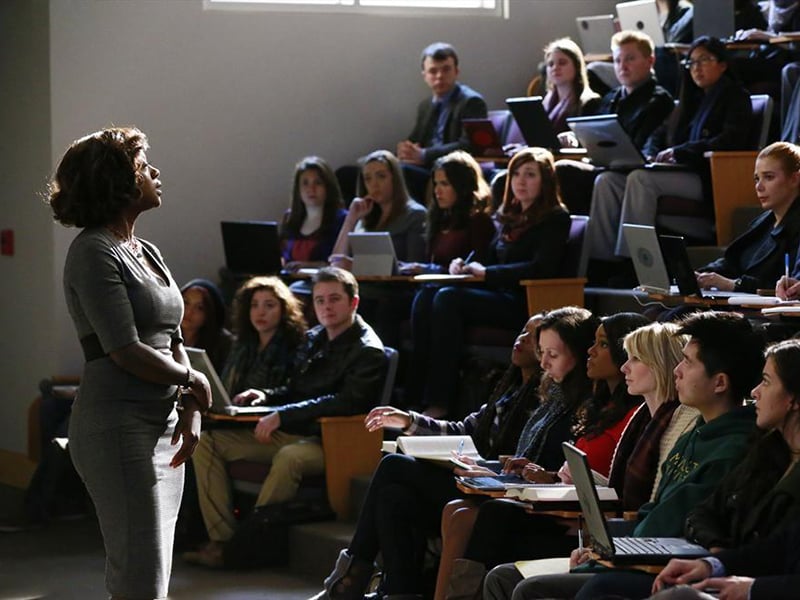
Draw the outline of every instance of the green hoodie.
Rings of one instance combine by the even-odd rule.
[[[654,501],[643,505],[639,511],[639,522],[632,535],[640,537],[682,537],[687,515],[696,505],[711,495],[719,481],[735,466],[744,454],[755,428],[755,414],[753,406],[734,409],[706,423],[700,417],[696,426],[679,438],[662,466],[662,478]]]

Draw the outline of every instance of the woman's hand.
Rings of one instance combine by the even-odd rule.
[[[374,203],[373,199],[367,196],[368,197],[355,197],[352,201],[349,208],[348,217],[355,221],[361,220],[364,217],[371,211]]]
[[[201,411],[196,401],[194,396],[184,396],[182,400],[182,407],[179,411],[179,419],[172,436],[171,443],[174,446],[181,442],[181,446],[170,461],[170,466],[174,468],[178,467],[191,457],[200,439],[201,431]]]
[[[416,262],[398,262],[398,268],[399,272],[404,275],[415,275],[423,272],[425,268],[424,264]]]
[[[569,467],[568,463],[565,461],[562,466],[557,473],[558,478],[560,479],[562,483],[572,485],[573,481]]]
[[[474,261],[462,266],[462,273],[467,273],[472,275],[478,278],[484,278],[486,270],[485,266],[478,262]]]
[[[725,277],[716,273],[699,273],[695,273],[698,285],[701,289],[708,289],[715,288],[721,291],[735,291],[735,281]]]
[[[522,477],[527,481],[534,483],[539,483],[548,484],[555,483],[556,476],[542,467],[534,463],[529,463],[522,471]]]
[[[503,466],[502,473],[521,475],[522,472],[526,465],[530,464],[531,461],[524,457],[512,457],[507,459]]]
[[[800,294],[800,280],[792,277],[787,278],[783,275],[778,281],[776,285],[776,296],[782,300],[792,300],[797,299]]]
[[[590,548],[583,547],[577,548],[572,551],[570,557],[570,570],[590,560],[591,558],[591,552]]]
[[[266,404],[266,400],[267,398],[266,393],[261,390],[255,389],[248,389],[234,396],[231,400],[233,404],[241,406],[254,406]]]
[[[209,382],[204,374],[197,370],[189,368],[189,381],[185,387],[190,395],[194,397],[201,412],[205,412],[211,407],[212,401],[212,396]]]
[[[350,271],[352,268],[352,258],[342,254],[333,254],[329,257],[328,261],[331,266],[340,268]]]
[[[562,147],[567,148],[576,148],[580,147],[578,140],[574,133],[571,131],[567,131],[558,134],[557,137]]]
[[[449,273],[453,275],[459,275],[465,273],[464,269],[465,265],[463,258],[456,258],[451,261],[448,269]]]
[[[675,163],[674,152],[674,148],[668,148],[661,151],[656,155],[655,161],[661,163]]]
[[[381,406],[374,408],[370,411],[365,419],[365,426],[368,431],[372,432],[385,427],[407,429],[411,423],[411,418],[409,413],[402,411],[391,406]]]
[[[737,41],[744,41],[748,40],[757,41],[768,41],[774,37],[773,35],[766,31],[755,28],[743,30],[737,30],[734,35],[734,39]]]

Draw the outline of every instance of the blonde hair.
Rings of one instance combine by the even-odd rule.
[[[656,394],[659,399],[668,400],[677,399],[677,394],[673,370],[682,359],[682,350],[690,336],[678,334],[679,325],[672,323],[653,323],[642,327],[628,334],[625,338],[623,344],[629,358],[636,358],[652,370],[656,384]]]
[[[565,37],[554,40],[545,46],[544,51],[545,62],[553,52],[559,51],[565,54],[571,61],[575,67],[576,75],[573,85],[574,94],[576,99],[578,99],[581,105],[598,96],[591,88],[589,83],[587,67],[583,53],[578,44],[568,37]],[[553,86],[548,79],[547,86],[547,90],[552,90]]]
[[[655,51],[655,46],[651,37],[645,33],[633,30],[624,30],[614,34],[611,39],[610,45],[611,51],[623,45],[631,43],[636,45],[643,55],[648,58],[653,56]]]
[[[779,141],[769,145],[760,151],[756,159],[772,158],[779,161],[786,173],[790,175],[796,172],[800,172],[800,146],[789,142]]]

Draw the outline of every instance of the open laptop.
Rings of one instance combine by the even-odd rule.
[[[623,231],[640,287],[644,291],[668,295],[695,296],[706,298],[723,298],[743,295],[740,293],[716,290],[701,290],[690,262],[684,237],[678,236],[658,235],[654,226],[623,223]]]
[[[273,221],[221,221],[222,237],[227,268],[233,273],[255,275],[270,275],[279,273],[282,267],[278,229],[277,223]]]
[[[238,406],[233,404],[217,372],[204,349],[186,347],[185,349],[189,358],[192,368],[202,372],[207,378],[211,387],[212,399],[211,412],[233,416],[246,415],[258,415],[270,413],[273,409],[268,406]]]
[[[576,24],[581,44],[581,48],[584,54],[596,54],[607,55],[611,53],[610,44],[611,38],[616,32],[614,15],[596,15],[588,16],[576,17]]]
[[[664,45],[665,41],[656,4],[656,0],[634,0],[629,2],[619,3],[616,6],[620,30],[631,30],[645,33],[651,37],[656,47]]]
[[[470,118],[468,119],[462,119],[462,125],[470,143],[471,149],[471,153],[476,157],[505,157],[506,154],[503,149],[503,145],[500,133],[496,129],[491,119],[485,118]]]
[[[676,163],[663,163],[649,162],[638,148],[620,123],[617,114],[609,114],[581,117],[572,117],[567,119],[567,124],[574,133],[581,145],[585,148],[593,164],[615,170],[631,170],[641,168],[659,170],[685,170],[687,166]]]
[[[710,554],[708,550],[683,538],[657,537],[612,537],[609,532],[607,523],[603,513],[591,474],[586,454],[571,444],[563,441],[562,446],[577,493],[586,529],[591,537],[593,550],[603,559],[611,561],[616,564],[651,564],[660,565],[668,563],[672,558],[699,558]]]
[[[528,146],[552,149],[560,149],[561,145],[542,103],[543,99],[540,95],[529,97],[512,97],[505,100],[523,139]]]
[[[703,0],[693,3],[693,25],[694,31],[721,39],[732,38],[736,31],[735,20],[735,0]]]
[[[353,261],[352,268],[353,274],[357,276],[392,276],[396,270],[396,256],[390,233],[386,232],[350,232],[348,236]]]

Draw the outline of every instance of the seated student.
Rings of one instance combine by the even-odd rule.
[[[617,114],[622,126],[638,148],[643,149],[650,145],[650,137],[674,110],[673,97],[657,83],[652,71],[654,60],[654,47],[652,39],[646,34],[638,31],[620,31],[611,38],[611,49],[613,57],[613,67],[620,85],[606,93],[596,110],[596,114]],[[587,163],[571,160],[560,160],[555,164],[565,202],[572,212],[580,214],[589,214],[594,181],[601,171]],[[578,146],[578,141],[571,132],[561,137],[566,146]]]
[[[645,413],[651,419],[643,429],[634,429],[640,414],[633,417],[624,431],[615,453],[608,484],[616,489],[624,510],[635,510],[654,496],[660,480],[660,468],[678,438],[696,423],[699,412],[678,402],[673,371],[682,358],[681,351],[689,337],[677,334],[678,326],[672,323],[652,323],[625,335],[624,348],[628,358],[622,367],[629,394],[641,394],[645,400]],[[524,578],[513,562],[497,566],[488,573],[484,586],[484,597],[488,600],[510,599],[515,588]]]
[[[279,383],[270,375],[266,384],[257,383],[242,367],[252,361],[258,342],[241,346],[233,353],[222,378],[240,403],[269,405],[275,410],[260,418],[254,430],[222,429],[204,433],[194,457],[200,503],[210,542],[198,552],[183,555],[188,561],[209,566],[222,566],[222,552],[225,542],[233,536],[236,524],[225,463],[242,458],[271,463],[271,468],[258,496],[255,507],[287,501],[294,497],[302,477],[322,473],[324,468],[317,417],[351,415],[367,411],[379,397],[386,373],[386,362],[383,345],[371,328],[356,313],[359,301],[357,281],[349,272],[334,268],[322,268],[313,277],[313,303],[320,325],[308,331],[296,352],[288,383]],[[261,331],[273,327],[277,336],[280,329],[289,330],[300,318],[297,303],[288,291],[274,294],[280,302],[268,297],[249,305],[261,341]],[[271,369],[265,362],[258,370]],[[263,350],[270,353],[270,344]]]
[[[330,255],[347,212],[343,207],[342,195],[335,175],[328,163],[320,157],[310,156],[302,159],[295,166],[290,207],[284,215],[281,231],[282,256],[285,270],[293,271],[302,267],[318,267],[326,264]]]
[[[430,168],[435,160],[455,150],[469,150],[469,140],[463,129],[462,120],[466,118],[487,118],[487,104],[481,94],[459,81],[459,57],[454,47],[448,43],[434,42],[422,51],[421,59],[422,77],[434,96],[421,101],[418,107],[414,127],[408,139],[398,142],[396,151],[398,159],[403,163],[403,170],[414,200],[421,200],[424,196]]]
[[[503,501],[483,503],[480,507],[473,502],[455,500],[444,509],[442,519],[443,547],[440,563],[436,600],[454,596],[462,597],[477,593],[487,564],[493,566],[509,555],[526,556],[528,551],[543,543],[552,549],[554,538],[567,529],[547,518],[532,516]],[[577,440],[576,445],[588,454],[591,467],[605,476],[609,475],[614,452],[623,432],[642,402],[641,397],[628,395],[620,368],[625,359],[622,342],[626,334],[648,323],[648,318],[636,313],[620,313],[604,318],[596,328],[594,344],[589,347],[585,371],[595,387],[592,396],[579,406],[573,417],[574,423],[569,437]],[[545,468],[537,463],[525,464],[522,475],[526,480],[543,484],[563,482],[572,483],[567,466]],[[569,547],[574,546],[574,541],[569,539]],[[545,338],[542,349],[549,341]]]
[[[770,346],[765,352],[766,360],[761,381],[751,392],[756,401],[757,425],[764,433],[750,449],[744,459],[724,477],[711,495],[690,512],[687,518],[685,535],[690,540],[706,547],[714,554],[726,549],[737,548],[768,536],[800,518],[800,472],[793,457],[800,449],[800,340],[787,340]],[[613,595],[617,597],[635,599],[648,597],[656,576],[641,572],[622,575],[609,573],[593,578],[581,591],[577,598],[587,599]]]
[[[645,153],[650,156],[655,155],[656,162],[679,163],[686,166],[685,170],[664,170],[638,169],[629,173],[607,172],[596,181],[586,239],[590,258],[596,259],[591,269],[599,283],[611,273],[622,273],[614,284],[624,287],[635,284],[632,265],[622,231],[622,223],[655,224],[658,196],[673,195],[707,204],[709,213],[713,210],[710,204],[710,170],[703,153],[712,150],[729,150],[746,149],[752,121],[752,109],[749,94],[733,77],[728,67],[728,54],[724,44],[717,39],[703,36],[692,43],[687,64],[689,76],[684,82],[678,112],[669,130],[664,125],[659,132],[669,133],[669,142],[657,141],[653,150],[647,149]],[[687,224],[686,234],[704,235],[705,231],[694,230]]]
[[[721,258],[697,270],[697,280],[700,288],[754,293],[760,288],[772,288],[775,282],[783,275],[786,264],[795,264],[800,236],[800,147],[784,142],[776,142],[763,149],[756,159],[754,176],[756,192],[760,205],[766,211],[751,222],[746,231],[730,244]]]
[[[181,324],[181,333],[184,339],[184,345],[188,347],[194,347],[206,350],[210,360],[218,371],[222,370],[235,338],[225,327],[225,305],[219,288],[211,281],[204,279],[193,279],[186,283],[181,289],[184,302],[184,312]]]
[[[383,577],[382,594],[420,594],[425,533],[435,533],[438,528],[442,509],[447,502],[462,495],[455,486],[453,473],[436,465],[401,454],[390,454],[382,460],[371,482],[349,547],[341,552],[333,571],[324,582],[325,589],[315,599],[361,599],[372,576],[376,555],[382,554]],[[510,387],[501,395],[495,394],[494,409],[498,413],[500,430],[519,418],[518,402],[532,410],[516,444],[515,455],[554,465],[555,449],[566,436],[575,409],[590,393],[583,362],[576,358],[585,354],[597,322],[588,310],[568,306],[549,313],[540,321],[538,345],[547,349],[541,365],[546,374],[540,389],[544,395],[540,404],[534,398],[524,399],[521,390],[509,397]],[[529,321],[525,331],[517,340],[512,360],[517,365],[523,360],[529,376],[535,369],[536,347],[528,331],[534,325]],[[536,382],[530,378],[524,383],[525,394],[535,394]],[[482,440],[493,427],[477,429],[473,435]],[[495,447],[487,458],[499,458],[499,448]],[[439,427],[448,428],[451,424],[439,422]],[[497,411],[500,401],[508,407]],[[467,471],[455,469],[456,475]]]
[[[524,292],[518,282],[523,279],[557,277],[569,234],[570,217],[560,200],[551,152],[540,148],[527,148],[514,155],[510,162],[503,202],[495,215],[502,228],[490,246],[486,264],[474,260],[465,264],[463,258],[453,259],[448,270],[452,274],[470,275],[483,280],[481,288],[462,285],[446,286],[427,296],[427,302],[415,301],[412,314],[412,332],[428,331],[430,343],[427,373],[421,372],[416,375],[426,380],[426,391],[422,404],[444,414],[456,414],[458,367],[466,327],[472,325],[515,329],[527,318],[527,305]],[[422,342],[414,338],[415,351],[424,347]]]
[[[740,314],[721,312],[694,313],[682,323],[678,333],[691,336],[683,351],[683,358],[675,369],[676,387],[681,403],[694,407],[702,414],[695,427],[678,440],[661,468],[662,476],[655,499],[640,508],[637,523],[632,535],[640,537],[681,537],[687,515],[699,502],[709,496],[719,482],[740,460],[754,431],[753,410],[743,406],[744,398],[757,381],[763,364],[763,342],[747,320]],[[580,567],[576,572],[531,577],[516,585],[513,597],[521,599],[544,597],[573,598],[597,571]],[[573,568],[586,563],[591,567],[588,548],[574,550],[570,561]]]
[[[347,269],[351,268],[348,234],[352,232],[368,232],[385,231],[390,232],[397,260],[409,262],[420,262],[425,260],[425,227],[426,209],[409,196],[401,172],[398,159],[387,150],[377,150],[360,159],[360,170],[357,182],[357,197],[353,199],[329,259],[332,265]]]

